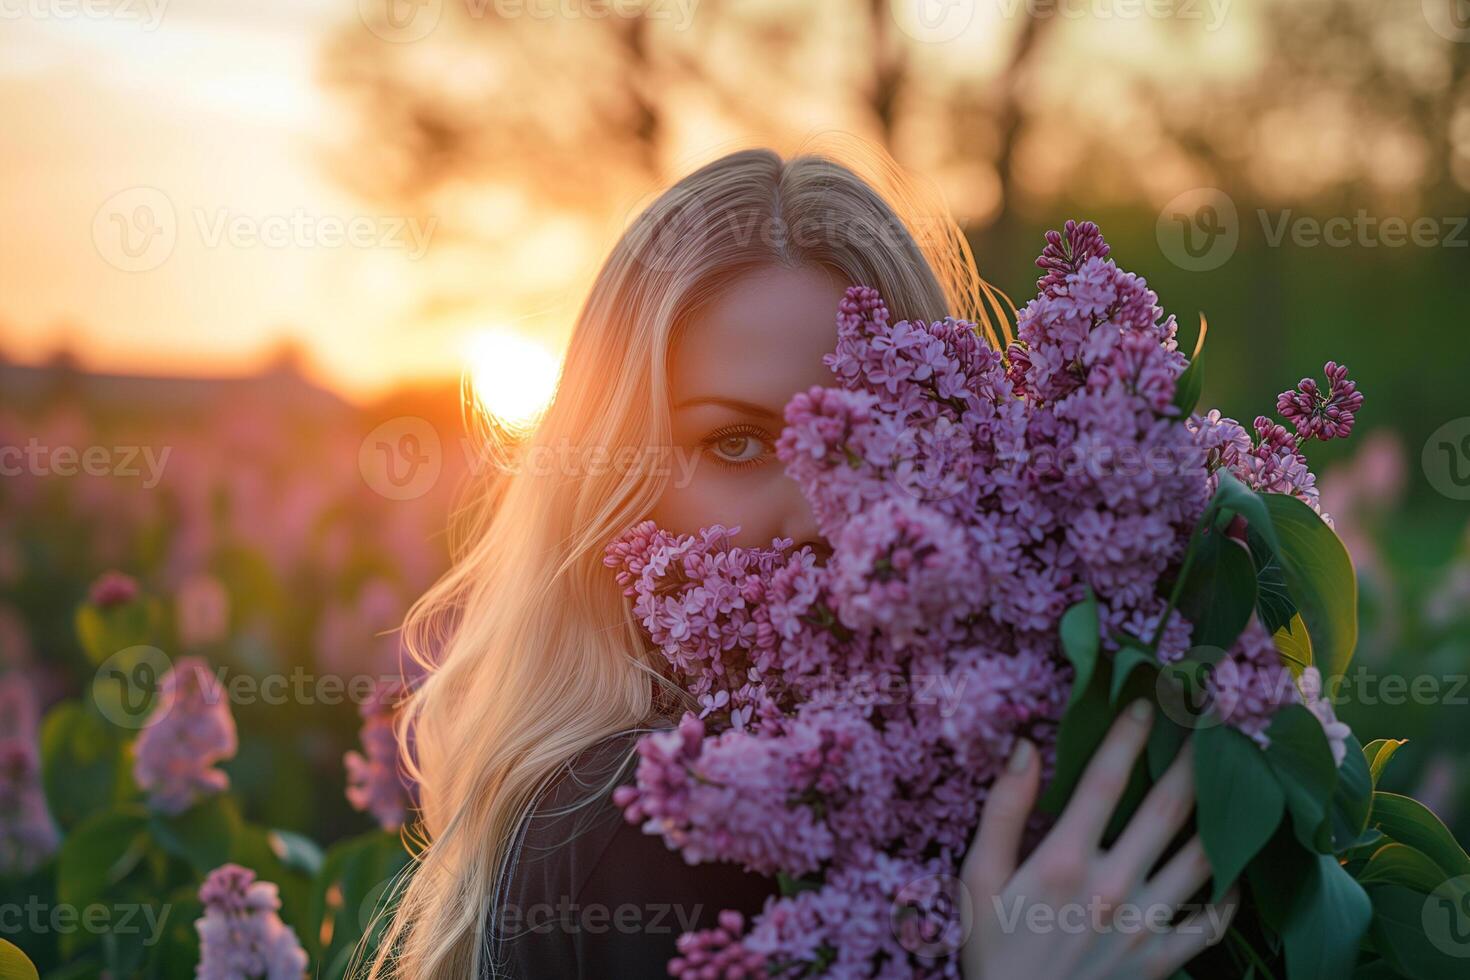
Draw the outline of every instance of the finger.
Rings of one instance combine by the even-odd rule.
[[[1018,739],[1005,770],[993,783],[983,807],[980,825],[963,864],[966,881],[986,891],[998,892],[1014,873],[1022,836],[1033,808],[1039,784],[1040,770],[1035,746],[1027,739]]]
[[[1088,841],[1095,847],[1099,842],[1130,779],[1134,763],[1147,740],[1152,714],[1152,705],[1141,699],[1129,705],[1113,724],[1085,771],[1058,823],[1054,833]]]
[[[1159,872],[1147,881],[1143,894],[1146,904],[1165,904],[1171,907],[1176,907],[1188,901],[1212,876],[1212,870],[1201,839],[1197,833],[1174,855],[1166,862]]]
[[[1204,950],[1223,939],[1239,905],[1240,896],[1238,886],[1232,886],[1220,903],[1205,904],[1192,912],[1161,938],[1154,952],[1157,968],[1149,970],[1149,975],[1161,978],[1169,977]]]
[[[1194,775],[1192,763],[1192,743],[1186,742],[1182,750],[1159,781],[1150,791],[1102,863],[1109,872],[1137,883],[1148,875],[1164,850],[1185,823],[1194,807]]]

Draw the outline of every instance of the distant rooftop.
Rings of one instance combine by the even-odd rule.
[[[64,354],[43,365],[21,365],[0,360],[0,403],[21,407],[59,398],[73,397],[93,408],[127,413],[134,411],[207,411],[224,402],[234,407],[265,401],[278,408],[284,405],[316,417],[351,414],[355,409],[337,394],[312,382],[303,374],[297,362],[287,355],[254,374],[209,376],[133,375],[88,371]]]

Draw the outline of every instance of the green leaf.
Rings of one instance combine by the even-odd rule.
[[[1177,723],[1162,712],[1155,715],[1147,747],[1147,760],[1148,772],[1151,779],[1158,780],[1176,756],[1191,731]]]
[[[1377,791],[1373,795],[1369,825],[1377,828],[1392,840],[1412,846],[1423,853],[1445,870],[1447,876],[1470,875],[1470,859],[1443,823],[1424,805],[1406,796]]]
[[[1199,833],[1214,874],[1213,900],[1218,902],[1233,881],[1271,837],[1282,818],[1286,799],[1263,753],[1249,737],[1228,725],[1217,725],[1196,731],[1195,755],[1196,815]]]
[[[1353,654],[1357,636],[1357,582],[1350,558],[1338,537],[1306,503],[1294,497],[1274,493],[1261,495],[1281,544],[1278,549],[1288,588],[1298,607],[1311,639],[1315,662],[1325,685],[1345,672]]]
[[[1258,532],[1247,530],[1247,540],[1257,571],[1257,611],[1263,625],[1274,634],[1288,624],[1296,614],[1296,606],[1289,592],[1280,559]]]
[[[1237,514],[1245,519],[1250,532],[1258,535],[1265,548],[1271,553],[1278,553],[1281,545],[1264,497],[1247,487],[1225,469],[1216,470],[1217,488],[1210,505],[1211,509]]]
[[[322,873],[313,885],[308,921],[313,943],[324,934],[330,938],[320,949],[319,962],[333,964],[355,949],[388,896],[393,884],[410,864],[410,857],[398,835],[382,832],[372,832],[340,842],[329,849],[325,855]]]
[[[1329,855],[1318,854],[1307,865],[1282,931],[1286,955],[1287,973],[1291,980],[1333,980],[1350,975],[1358,953],[1358,944],[1373,917],[1373,908],[1366,891]]]
[[[1319,721],[1303,704],[1292,704],[1277,712],[1267,731],[1269,742],[1265,755],[1283,791],[1296,836],[1304,847],[1324,853],[1331,853],[1331,833],[1327,819],[1329,806],[1337,786],[1337,773],[1331,749]]]
[[[83,650],[94,665],[99,665],[114,654],[125,648],[157,642],[162,615],[158,603],[152,598],[145,597],[121,605],[105,609],[86,603],[78,608],[75,618],[75,628]]]
[[[236,802],[228,796],[218,795],[202,801],[178,816],[155,814],[150,821],[150,830],[154,838],[164,850],[188,862],[198,876],[203,877],[229,860],[235,836],[243,826]]]
[[[5,939],[0,939],[0,980],[38,980],[38,972],[35,966],[22,950]]]
[[[1375,828],[1367,828],[1358,837],[1338,852],[1339,860],[1349,863],[1361,858],[1365,861],[1376,850],[1388,842],[1388,838],[1380,831]]]
[[[1090,671],[1085,689],[1074,680],[1072,697],[1059,726],[1056,744],[1056,760],[1053,777],[1038,805],[1043,812],[1054,814],[1060,813],[1093,752],[1105,734],[1114,717],[1108,695],[1109,686],[1105,671]]]
[[[1404,739],[1376,739],[1364,746],[1362,751],[1371,776],[1373,787],[1376,788],[1382,773],[1397,750],[1408,742]]]
[[[1402,974],[1387,961],[1381,958],[1361,963],[1356,966],[1352,975],[1352,980],[1401,980]]]
[[[1146,758],[1141,755],[1134,762],[1129,779],[1104,831],[1103,844],[1108,845],[1123,832],[1152,785]],[[1150,657],[1148,665],[1141,669],[1128,668],[1124,678],[1120,683],[1115,673],[1110,684],[1111,693],[1109,718],[1116,718],[1116,706],[1127,706],[1138,700],[1155,701],[1157,688],[1157,663]],[[1157,725],[1159,712],[1155,711],[1153,724]]]
[[[1139,665],[1147,665],[1157,668],[1159,661],[1150,653],[1132,646],[1125,646],[1119,650],[1114,657],[1110,689],[1110,701],[1116,705],[1130,675]]]
[[[1206,319],[1201,315],[1200,330],[1194,351],[1185,370],[1176,381],[1176,391],[1172,403],[1179,409],[1180,417],[1187,417],[1193,412],[1198,402],[1203,387],[1203,361],[1202,357],[1205,338],[1208,329]]]
[[[794,896],[803,892],[820,890],[823,883],[819,880],[802,877],[794,877],[784,872],[778,872],[777,877],[780,893],[784,897]]]
[[[344,980],[352,964],[356,949],[352,946],[343,946],[323,971],[321,980]]]
[[[1345,756],[1337,771],[1338,778],[1331,809],[1334,846],[1340,851],[1356,843],[1364,832],[1371,812],[1373,785],[1367,764],[1355,736],[1348,734]]]
[[[268,832],[268,839],[272,849],[286,866],[314,878],[320,873],[324,860],[323,852],[316,842],[306,836],[285,830],[275,829]]]
[[[1075,703],[1088,686],[1096,665],[1100,636],[1098,609],[1095,596],[1089,587],[1086,598],[1067,609],[1060,622],[1060,636],[1063,650],[1076,671],[1070,703]]]
[[[150,899],[151,874],[166,858],[154,849],[146,832],[147,815],[139,806],[98,813],[76,826],[64,839],[56,861],[57,904],[81,911],[95,904],[112,905],[119,903],[146,905]],[[108,968],[127,968],[119,975],[132,976],[131,963],[140,955],[140,934],[121,936],[81,928],[58,935],[61,959],[72,963],[87,949],[97,948]]]
[[[1316,854],[1301,847],[1288,824],[1283,822],[1265,846],[1246,868],[1250,898],[1262,923],[1270,928],[1263,931],[1276,953],[1280,951],[1280,932],[1288,920],[1300,882],[1308,875],[1308,863],[1315,861]]]
[[[159,907],[157,917],[142,927],[151,934],[145,936],[146,944],[158,951],[151,956],[150,965],[157,971],[149,974],[150,980],[195,980],[195,965],[199,960],[199,943],[195,923],[203,914],[203,908],[197,897],[198,883],[191,882],[168,895],[163,905]]]
[[[1378,883],[1402,885],[1419,891],[1427,895],[1448,882],[1454,882],[1439,865],[1422,852],[1408,845],[1396,842],[1388,842],[1376,850],[1357,877],[1361,884]]]
[[[1427,896],[1413,889],[1395,884],[1374,883],[1367,886],[1374,913],[1370,934],[1374,948],[1392,965],[1398,975],[1423,980],[1459,980],[1466,975],[1466,957],[1470,955],[1470,905],[1465,897],[1439,891]]]
[[[1290,670],[1294,678],[1299,678],[1305,668],[1313,665],[1313,652],[1310,638],[1304,623],[1299,615],[1293,615],[1287,624],[1274,632],[1273,641],[1282,660]]]
[[[138,807],[99,813],[76,827],[63,841],[58,860],[57,877],[57,895],[60,902],[81,908],[103,898],[108,888],[130,874],[140,863],[147,851],[146,814]]]
[[[1199,534],[1195,555],[1181,589],[1178,605],[1181,613],[1194,625],[1193,640],[1194,644],[1229,648],[1239,636],[1248,622],[1256,604],[1256,572],[1249,553],[1244,546],[1214,528]]]
[[[40,739],[43,786],[51,813],[63,828],[71,828],[90,815],[106,809],[126,796],[130,787],[126,772],[126,746],[122,731],[76,701],[64,701],[48,712],[41,726]]]

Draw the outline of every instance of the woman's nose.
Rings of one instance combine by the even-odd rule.
[[[783,516],[780,531],[781,536],[792,540],[797,548],[810,546],[822,561],[830,554],[831,548],[822,536],[811,505],[794,480],[786,477],[783,481]]]

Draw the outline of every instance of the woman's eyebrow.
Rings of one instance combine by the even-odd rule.
[[[745,400],[717,396],[700,396],[683,400],[674,406],[675,410],[706,404],[724,407],[746,414],[773,417],[779,414],[766,407]]]

